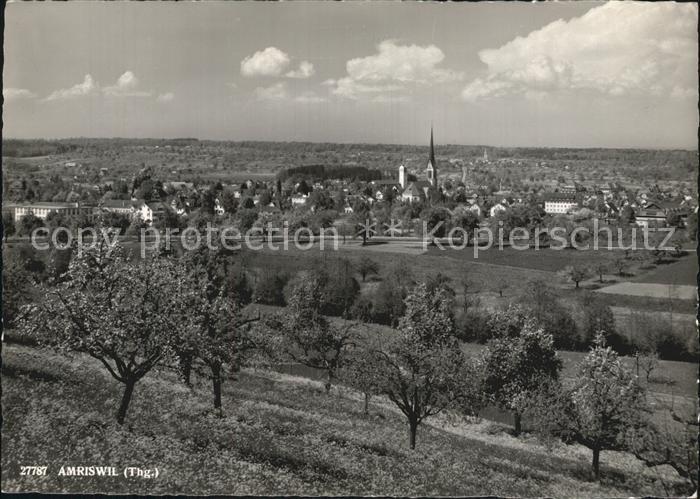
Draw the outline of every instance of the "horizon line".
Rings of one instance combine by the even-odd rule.
[[[394,146],[423,147],[429,147],[429,144],[420,144],[385,142],[354,142],[332,141],[292,140],[233,139],[218,139],[191,137],[97,137],[76,136],[78,137],[55,137],[51,138],[43,137],[20,138],[16,137],[2,137],[3,142],[11,140],[22,141],[42,140],[47,141],[94,140],[122,140],[145,141],[161,141],[190,140],[200,142],[221,142],[240,143],[247,142],[260,143],[305,144],[379,145]],[[568,146],[564,145],[556,146],[535,145],[529,146],[480,144],[438,143],[435,148],[450,146],[501,149],[569,149],[592,150],[618,150],[675,151],[698,152],[700,147],[691,148],[685,147],[662,147],[608,146]]]

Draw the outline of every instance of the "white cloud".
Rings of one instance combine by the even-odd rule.
[[[697,98],[697,5],[668,2],[653,3],[633,2],[608,2],[568,21],[558,20],[523,37],[517,37],[499,48],[479,51],[479,58],[487,67],[487,74],[470,82],[462,91],[462,98],[468,101],[514,94],[541,96],[545,93],[568,91],[592,91],[613,96],[634,95],[668,95]]]
[[[385,82],[380,84],[373,84],[371,85],[359,82],[349,77],[345,77],[337,80],[326,80],[323,84],[335,87],[330,91],[335,95],[351,99],[359,99],[366,96],[375,96],[379,94],[403,91],[404,87],[399,84]]]
[[[11,101],[23,99],[28,99],[35,98],[36,94],[27,89],[19,88],[3,88],[3,97],[5,101]]]
[[[47,101],[61,100],[70,99],[78,97],[90,95],[95,93],[99,90],[99,86],[90,74],[86,74],[82,83],[77,84],[69,88],[57,90],[48,95],[45,99]]]
[[[252,55],[245,58],[240,65],[242,75],[247,77],[264,76],[280,76],[290,63],[290,58],[286,53],[274,47],[268,47],[263,50],[256,52]]]
[[[174,93],[170,92],[166,92],[168,93],[159,94],[156,99],[157,102],[165,103],[173,101],[175,97]]]
[[[398,92],[406,89],[410,85],[427,85],[457,80],[463,77],[461,73],[438,67],[444,60],[445,56],[441,49],[434,45],[423,46],[413,45],[400,45],[392,40],[385,40],[378,45],[376,54],[365,57],[351,59],[346,64],[347,76],[336,80],[330,80],[325,83],[335,86],[331,93],[347,98],[356,99],[366,96],[375,101],[394,101],[407,99],[405,95],[391,97],[384,95],[378,99],[378,94]]]
[[[393,80],[406,83],[433,83],[445,81],[459,77],[459,74],[452,71],[436,67],[445,57],[441,49],[434,45],[425,46],[411,45],[397,45],[393,40],[385,40],[378,45],[378,53],[367,57],[351,59],[347,62],[346,67],[349,77],[357,81],[380,81]]]
[[[138,89],[139,85],[139,80],[131,70],[126,70],[118,79],[115,85],[105,87],[103,90],[104,94],[108,96],[119,97],[147,97],[151,95],[151,92],[143,91]]]
[[[327,97],[320,96],[312,92],[304,92],[296,97],[294,100],[301,103],[313,104],[326,102],[329,101]]]
[[[308,61],[302,61],[299,65],[298,69],[290,71],[284,75],[289,78],[306,79],[314,75],[315,71],[314,67],[312,63]]]
[[[275,84],[268,87],[257,87],[254,91],[256,98],[260,100],[279,100],[286,99],[288,95],[286,84],[284,82],[280,82]]]

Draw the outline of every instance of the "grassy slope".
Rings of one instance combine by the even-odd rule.
[[[121,388],[92,359],[78,358],[71,360],[49,352],[12,345],[4,347],[3,387],[2,490],[79,492],[257,494],[523,495],[592,496],[667,495],[658,479],[662,470],[646,470],[624,454],[603,453],[603,483],[589,481],[589,453],[580,447],[559,445],[548,450],[529,437],[513,439],[491,423],[469,424],[439,418],[420,428],[416,452],[408,450],[406,422],[387,406],[373,404],[370,416],[362,416],[359,398],[352,392],[337,389],[328,397],[315,382],[258,371],[245,371],[224,388],[224,420],[211,416],[208,386],[199,381],[192,392],[177,383],[173,373],[165,371],[147,376],[138,387],[124,428],[115,426],[112,417]],[[153,480],[114,478],[57,478],[60,465],[158,466],[160,477]],[[18,477],[18,465],[49,465],[49,477]],[[671,473],[664,480],[674,480]]]

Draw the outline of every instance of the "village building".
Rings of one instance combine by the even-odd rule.
[[[636,212],[635,217],[635,223],[641,227],[664,227],[666,224],[666,212],[657,202],[650,202]]]
[[[55,212],[67,216],[76,216],[85,215],[92,218],[93,212],[93,206],[82,205],[77,202],[41,202],[39,203],[16,204],[10,206],[14,221],[18,222],[24,217],[31,214],[41,219],[46,219],[50,212]]]
[[[306,204],[308,200],[308,194],[296,194],[291,197],[291,202],[293,206],[297,206],[306,205]]]
[[[544,201],[544,209],[547,214],[567,214],[571,209],[575,208],[579,205],[577,196],[575,192],[568,191],[566,192],[553,192],[545,194]]]
[[[431,190],[436,190],[438,186],[438,172],[437,163],[435,158],[433,134],[433,130],[431,126],[430,147],[428,162],[426,169],[426,180],[417,180],[409,183],[404,189],[401,195],[401,200],[412,203],[427,199],[429,200]],[[405,168],[402,164],[399,168],[399,175],[400,185],[406,184],[407,181]]]

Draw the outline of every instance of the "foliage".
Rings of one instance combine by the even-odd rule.
[[[353,275],[353,270],[350,262],[345,259],[339,259],[327,264],[319,275],[319,279],[323,284],[323,295],[321,312],[327,315],[341,316],[347,319],[350,315],[351,309],[360,291],[360,287]]]
[[[304,178],[325,180],[326,179],[357,179],[366,181],[377,180],[382,176],[381,171],[358,166],[339,166],[327,167],[323,165],[304,165],[283,170],[278,174],[278,178],[283,181],[289,178],[300,179]]]
[[[369,401],[372,396],[381,394],[382,389],[379,383],[381,379],[381,364],[377,362],[374,356],[372,346],[373,342],[368,338],[364,338],[361,344],[352,349],[347,356],[346,360],[339,370],[338,377],[342,383],[359,391],[364,395],[363,413],[367,415],[369,411]]]
[[[189,385],[189,368],[194,357],[200,360],[210,369],[213,389],[214,408],[221,417],[222,414],[221,392],[226,368],[238,370],[243,354],[253,346],[245,333],[245,329],[250,323],[258,321],[260,317],[250,318],[245,316],[238,296],[228,286],[227,275],[231,264],[231,255],[222,249],[216,252],[208,251],[205,247],[204,251],[188,254],[185,261],[187,273],[178,299],[183,309],[187,311],[185,322],[179,329],[174,347],[180,358],[185,380]]]
[[[671,408],[664,417],[632,434],[630,440],[630,449],[633,454],[648,466],[652,467],[667,465],[673,468],[688,483],[685,492],[678,495],[690,495],[697,491],[698,483],[698,423],[697,416],[693,414],[684,417]]]
[[[456,209],[451,222],[452,227],[460,227],[466,232],[468,240],[471,238],[474,232],[479,226],[480,221],[478,215],[472,211],[467,209]]]
[[[575,266],[567,266],[559,273],[570,282],[574,282],[577,289],[579,288],[579,283],[589,277],[590,277],[591,271],[586,267],[574,265]]]
[[[412,273],[406,261],[400,260],[395,262],[384,271],[382,280],[376,290],[370,296],[372,304],[371,316],[373,321],[378,323],[396,327],[400,317],[404,314],[405,308],[404,300],[408,294],[408,290],[415,284]]]
[[[604,282],[604,274],[610,271],[610,266],[608,262],[601,261],[595,264],[591,267],[592,272],[599,276],[599,282],[602,283]]]
[[[399,324],[399,335],[385,348],[376,350],[374,356],[379,368],[376,385],[401,411],[407,418],[409,426],[409,444],[411,449],[415,449],[417,428],[424,419],[437,414],[448,408],[458,408],[467,413],[474,414],[479,396],[473,367],[465,358],[452,334],[454,329],[451,306],[445,290],[438,287],[431,292],[421,283],[406,297],[406,311]]]
[[[546,282],[539,280],[534,280],[528,283],[519,300],[520,304],[527,309],[529,314],[544,328],[545,332],[553,336],[555,349],[576,350],[578,346],[578,337],[576,325],[569,310],[559,299],[557,295]]]
[[[625,271],[629,268],[629,263],[626,258],[621,257],[616,259],[612,262],[612,264],[615,269],[617,273],[617,275],[621,276],[625,275]]]
[[[21,217],[16,227],[16,231],[18,235],[23,236],[30,236],[35,229],[40,228],[45,226],[44,221],[40,218],[36,216],[32,213],[30,213],[22,217]]]
[[[631,436],[647,427],[647,415],[648,409],[645,398],[645,392],[634,375],[626,369],[616,353],[610,347],[606,347],[604,337],[601,333],[596,340],[596,344],[580,364],[578,374],[572,387],[555,390],[553,396],[544,397],[536,413],[537,426],[552,432],[568,442],[576,442],[592,450],[592,468],[597,479],[600,475],[600,453],[605,450],[629,450]]]
[[[531,319],[521,320],[519,310],[512,308],[508,310],[516,313],[512,323],[520,328],[516,336],[512,336],[511,331],[506,331],[490,341],[482,357],[482,364],[484,372],[484,389],[493,402],[503,409],[513,413],[515,420],[515,435],[521,432],[521,418],[527,407],[531,397],[541,385],[558,379],[562,364],[555,351],[552,337],[548,334]]]
[[[238,227],[241,233],[244,234],[253,227],[254,224],[258,217],[257,211],[251,207],[251,208],[246,207],[244,203],[243,207],[237,211],[236,216],[238,223]]]
[[[635,352],[635,363],[637,371],[637,375],[638,377],[640,368],[644,373],[646,382],[649,383],[650,381],[651,373],[657,368],[659,364],[658,359],[658,354],[655,352],[641,352],[637,351],[639,352]]]
[[[421,219],[426,222],[427,232],[423,235],[427,236],[428,233],[432,233],[432,237],[436,237],[438,238],[445,237],[449,229],[451,218],[450,212],[445,207],[431,207],[433,208],[428,208],[421,213]]]
[[[577,322],[579,329],[579,340],[578,349],[588,348],[594,344],[597,334],[602,331],[605,337],[606,343],[610,346],[618,353],[622,355],[627,355],[630,351],[630,346],[626,337],[617,331],[615,319],[611,308],[605,303],[603,299],[590,292],[586,292],[578,302],[580,306],[578,307],[579,315]]]
[[[329,392],[338,370],[342,367],[349,349],[355,344],[357,333],[357,324],[348,321],[341,325],[331,324],[322,314],[324,282],[318,276],[306,275],[299,279],[288,299],[287,311],[267,323],[273,334],[272,343],[267,345],[267,351],[281,360],[289,359],[309,367],[325,371],[326,375],[325,389]]]
[[[254,303],[258,303],[270,305],[285,306],[285,299],[283,290],[288,280],[288,276],[278,271],[269,271],[263,271],[257,279],[252,299]]]
[[[506,234],[510,233],[514,228],[522,228],[533,232],[533,229],[542,223],[542,214],[540,210],[534,207],[520,203],[510,206],[506,211],[498,212],[495,217],[497,221],[503,222],[503,228]]]
[[[456,317],[455,321],[456,335],[461,341],[473,343],[486,343],[492,336],[492,331],[489,324],[491,316],[487,311],[477,307],[474,307],[460,313]]]
[[[22,264],[15,259],[11,259],[6,261],[2,271],[2,311],[3,329],[8,329],[14,327],[16,319],[19,317],[21,308],[29,302],[31,297],[30,292],[30,278],[29,274]]]
[[[32,306],[21,326],[24,333],[35,337],[40,343],[54,346],[65,351],[83,352],[99,360],[113,377],[125,385],[122,400],[116,417],[119,424],[123,424],[135,384],[169,354],[169,333],[178,327],[182,310],[172,298],[177,295],[181,277],[171,261],[155,256],[137,264],[130,263],[120,247],[110,248],[106,240],[101,239],[95,247],[82,248],[82,253],[72,261],[68,270],[68,279],[53,288],[41,287],[44,299]]]
[[[373,274],[377,274],[379,271],[379,266],[377,262],[366,256],[362,256],[356,263],[356,268],[357,272],[361,275],[363,283],[368,275]]]

